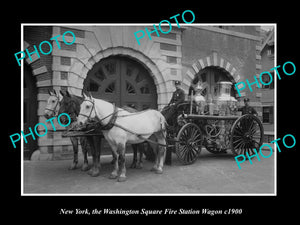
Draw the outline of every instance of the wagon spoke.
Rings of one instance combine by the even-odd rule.
[[[252,148],[250,148],[251,154],[252,156],[254,153],[254,152]]]
[[[243,135],[243,132],[240,126],[237,126],[235,130],[234,129],[234,134],[237,133],[241,135]]]
[[[235,139],[237,140],[233,141],[234,145],[235,143],[239,143],[242,142],[242,138],[238,138],[240,139]]]
[[[249,147],[248,146],[247,151],[248,155],[251,156],[252,154],[250,152],[251,148]]]
[[[192,123],[187,123],[182,127],[178,133],[177,138],[180,141],[176,143],[175,148],[178,158],[182,163],[186,164],[190,164],[194,162],[199,154],[201,150],[201,143],[202,139],[201,134],[202,136],[201,131],[198,126]]]
[[[180,149],[178,152],[181,158],[182,156],[183,158],[185,151],[186,153],[187,146],[184,146],[181,148]]]
[[[192,138],[193,141],[198,139],[198,137],[200,141],[201,139],[200,140],[201,133],[196,134],[198,135],[194,135],[193,140]]]
[[[257,149],[260,147],[260,143],[253,139],[251,141],[251,145]]]
[[[197,140],[196,138],[196,140],[192,142],[197,143],[203,141],[200,139]]]
[[[195,130],[192,128],[190,128],[189,136],[189,140],[190,138],[192,140],[195,134],[195,132],[192,132]]]
[[[252,136],[253,135],[258,131],[258,127],[257,126],[259,125],[255,124],[255,126],[253,126],[250,130],[249,128],[249,132]]]

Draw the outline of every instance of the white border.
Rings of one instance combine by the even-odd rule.
[[[24,160],[24,144],[21,140],[21,196],[277,196],[277,151],[275,151],[276,147],[274,149],[274,193],[242,193],[238,194],[234,193],[229,193],[194,194],[182,193],[178,194],[172,193],[155,194],[151,193],[141,194],[140,193],[134,194],[129,193],[127,194],[121,193],[123,194],[113,193],[109,194],[83,193],[73,194],[63,193],[65,194],[49,193],[39,194],[28,193],[24,193],[24,170],[23,172],[24,163],[23,158]],[[102,23],[47,23],[21,23],[21,49],[24,50],[24,26],[90,26],[150,26],[154,25],[158,26],[158,24],[148,23]],[[274,55],[274,68],[277,64],[277,23],[204,23],[180,24],[183,28],[186,26],[247,26],[274,26],[274,40],[275,44]],[[276,140],[277,138],[277,75],[275,80],[274,97],[274,134]],[[24,65],[24,60],[21,61],[21,130],[23,130],[23,123],[24,125],[23,116],[23,101],[24,91],[23,87]],[[172,23],[172,27],[174,24],[177,28],[177,23]]]

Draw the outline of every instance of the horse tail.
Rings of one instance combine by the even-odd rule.
[[[168,124],[164,116],[160,113],[160,118],[161,130],[165,138],[166,138],[167,133],[167,129],[166,129],[168,125]]]

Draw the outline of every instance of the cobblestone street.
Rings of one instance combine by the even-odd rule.
[[[75,170],[67,170],[72,160],[50,161],[24,161],[24,194],[110,194],[274,194],[274,154],[269,158],[261,158],[261,162],[254,157],[252,166],[248,160],[241,164],[242,169],[239,170],[232,154],[229,150],[227,154],[214,155],[203,149],[198,160],[194,164],[185,166],[178,161],[174,153],[172,166],[165,165],[163,174],[159,175],[149,171],[152,167],[153,163],[144,160],[144,169],[130,169],[129,167],[132,160],[132,154],[126,155],[127,178],[127,182],[119,182],[107,178],[114,167],[110,164],[112,156],[105,156],[101,158],[101,171],[99,177],[91,177],[87,174],[79,169]],[[79,160],[79,168],[82,163],[82,159]],[[91,166],[92,159],[88,158]]]

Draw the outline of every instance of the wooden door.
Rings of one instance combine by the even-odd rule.
[[[114,102],[117,106],[121,107],[127,105],[136,108],[137,110],[141,110],[149,108],[157,109],[157,98],[156,87],[152,78],[144,66],[134,60],[127,57],[119,56],[113,56],[102,60],[98,63],[90,70],[84,83],[84,91],[90,92],[93,97],[103,99],[110,102]]]

